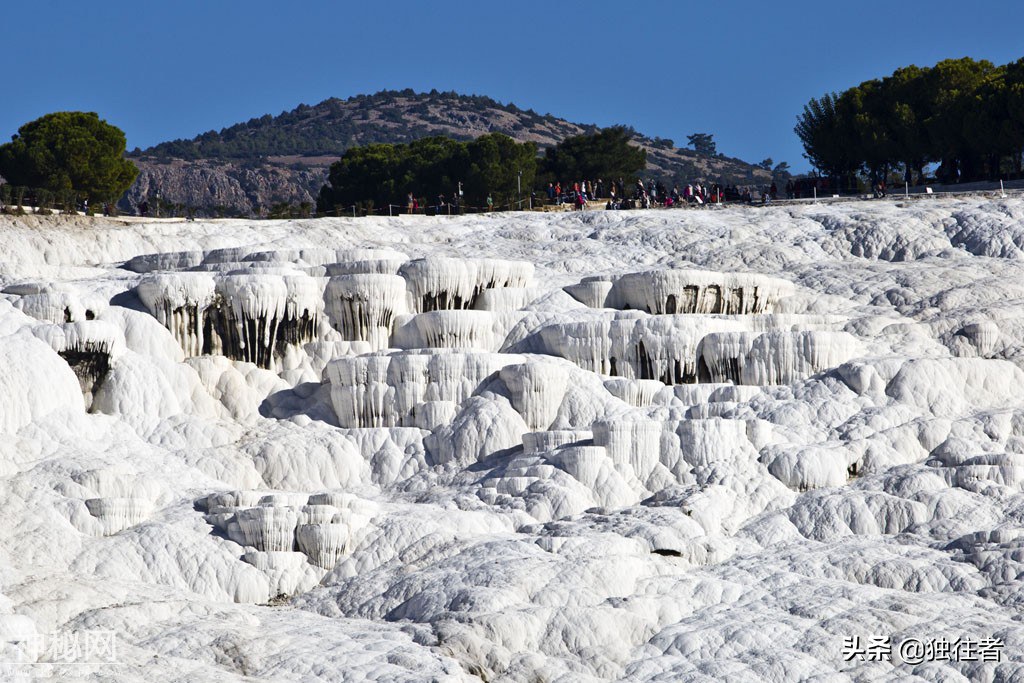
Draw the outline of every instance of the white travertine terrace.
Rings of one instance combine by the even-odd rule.
[[[406,284],[404,279],[397,275],[373,273],[334,276],[329,280],[324,295],[326,311],[332,323],[345,340],[368,342],[374,351],[388,348],[396,317],[408,311]]]
[[[607,276],[593,276],[583,279],[578,283],[564,287],[565,291],[570,294],[573,298],[591,308],[601,308],[605,307],[608,296],[613,286],[613,279]]]
[[[94,320],[88,320],[80,322],[37,326],[32,331],[35,336],[44,341],[62,358],[68,363],[78,378],[87,409],[91,408],[94,396],[108,373],[111,364],[126,351],[125,336],[121,329],[106,321]]]
[[[460,309],[469,309],[472,305],[472,300],[477,288],[477,264],[471,260],[437,257],[409,261],[400,268],[399,273],[407,282],[413,305],[413,310],[420,313],[439,310]]]
[[[341,522],[311,522],[301,524],[297,527],[296,536],[298,547],[309,559],[312,564],[325,569],[330,569],[337,565],[341,558],[346,555],[349,538],[349,529],[347,525]]]
[[[269,368],[275,365],[275,353],[281,353],[287,344],[299,345],[316,339],[318,323],[323,311],[323,282],[299,272],[274,267],[218,275],[202,272],[150,274],[140,282],[137,289],[139,297],[154,316],[173,333],[187,356],[217,353]]]
[[[140,299],[147,308],[174,336],[187,356],[202,355],[207,344],[204,315],[209,307],[215,303],[216,282],[213,276],[206,273],[193,273],[184,272],[154,274],[143,278],[136,288]]]
[[[611,317],[576,322],[554,323],[541,327],[530,350],[562,357],[589,371],[605,375],[642,380],[658,380],[666,384],[692,383],[698,380],[698,345],[705,335],[717,330],[742,330],[746,326],[742,321],[685,315],[647,316],[640,314],[637,318],[632,315]]]
[[[659,394],[663,393],[666,388],[665,384],[657,380],[633,380],[622,378],[604,380],[604,386],[612,395],[630,405],[640,407],[651,405]]]
[[[520,414],[529,428],[533,430],[543,430],[549,428],[556,418],[570,378],[570,373],[563,364],[546,360],[532,359],[526,363],[506,366],[499,371],[499,376],[509,390],[512,405]]]
[[[783,331],[777,330],[759,334],[748,332],[734,332],[712,333],[702,339],[698,350],[701,381],[713,383],[728,383],[758,386],[788,384],[837,366],[859,354],[860,349],[856,340],[848,333],[825,331]]]
[[[530,283],[534,270],[533,263],[495,259],[460,259],[444,257],[430,257],[409,261],[400,268],[399,273],[407,280],[414,311],[421,313],[442,310],[473,309],[475,300],[484,290],[500,288],[526,288]]]
[[[744,315],[771,312],[777,301],[793,292],[792,283],[780,279],[745,273],[738,274],[696,270],[659,270],[623,275],[615,280],[607,296],[605,307],[642,310],[654,314],[723,314]]]
[[[494,335],[495,315],[488,311],[474,310],[438,310],[425,313],[403,316],[398,319],[392,336],[392,347],[407,349],[434,348],[471,349],[490,351],[497,351],[500,345]]]
[[[388,248],[343,248],[335,251],[333,264],[338,265],[353,263],[378,262],[384,261],[396,264],[395,273],[400,265],[409,259],[408,255],[402,251]]]
[[[127,261],[123,266],[128,270],[138,273],[149,273],[157,271],[166,271],[187,270],[203,264],[205,254],[201,251],[186,251],[182,252],[172,252],[137,255]]]
[[[0,217],[0,553],[0,679],[113,677],[122,680],[495,680],[1024,680],[1024,631],[1019,623],[1024,563],[1024,198],[978,197],[688,210],[489,214],[485,216],[194,222],[109,221],[99,217]],[[1001,641],[1000,661],[864,661],[842,658],[843,637]],[[83,634],[91,629],[116,633],[118,662],[66,663],[48,654],[31,659],[25,645],[43,634]]]
[[[127,497],[119,498],[99,498],[89,499],[85,501],[89,513],[99,521],[102,535],[110,536],[145,520],[152,510],[153,502],[144,499]]]
[[[435,410],[429,405],[439,402],[457,405],[468,399],[487,378],[505,366],[522,362],[522,356],[486,353],[437,350],[371,354],[335,360],[326,367],[326,375],[331,387],[331,401],[341,425],[352,428],[418,426],[418,412]]]
[[[385,274],[392,275],[397,273],[403,264],[410,259],[407,255],[397,251],[386,249],[349,249],[335,251],[335,262],[326,264],[327,274],[332,276],[351,274]]]
[[[540,295],[540,290],[533,288],[523,288],[503,287],[482,290],[475,299],[474,308],[480,310],[496,312],[515,311],[526,307]]]
[[[228,534],[242,546],[250,546],[258,550],[268,552],[284,552],[293,551],[295,544],[295,531],[298,524],[299,515],[294,509],[287,507],[260,506],[239,510],[234,517],[234,521],[228,523]]]
[[[84,292],[74,284],[54,283],[23,282],[14,284],[3,288],[3,294],[17,295],[13,302],[15,308],[36,319],[59,324],[94,320],[108,309],[108,303],[101,292]]]

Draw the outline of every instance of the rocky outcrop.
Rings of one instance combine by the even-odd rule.
[[[164,161],[151,158],[133,159],[141,172],[121,202],[122,210],[137,214],[139,205],[144,201],[148,202],[151,216],[155,211],[159,197],[161,213],[183,215],[190,209],[204,215],[247,216],[265,215],[277,204],[300,205],[304,203],[315,204],[315,195],[326,178],[327,166],[305,166],[294,168],[272,163],[253,165],[230,161],[210,160],[185,161],[178,159]]]

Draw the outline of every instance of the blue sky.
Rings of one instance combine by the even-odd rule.
[[[801,148],[792,128],[807,99],[891,73],[897,67],[966,56],[1002,64],[1024,56],[1024,2],[883,2],[767,3],[583,2],[370,2],[182,0],[178,2],[37,0],[4,7],[0,62],[7,66],[0,103],[0,140],[8,140],[23,123],[55,110],[91,110],[126,132],[129,148],[189,137],[268,113],[275,114],[334,96],[342,98],[385,89],[446,90],[483,95],[582,123],[628,124],[649,135],[673,139],[681,147],[692,132],[712,132],[721,152],[753,162],[769,157],[805,171]]]

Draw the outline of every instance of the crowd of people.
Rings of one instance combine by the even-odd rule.
[[[605,209],[621,209],[712,205],[728,202],[751,203],[767,203],[780,199],[780,187],[774,180],[769,186],[751,187],[741,187],[734,185],[708,184],[698,181],[689,183],[681,189],[678,185],[668,189],[661,181],[649,180],[645,183],[642,179],[627,188],[621,179],[607,184],[600,179],[594,182],[583,181],[566,184],[558,182],[548,183],[547,196],[550,204],[570,204],[576,209],[584,209],[589,201],[604,200]],[[788,178],[783,188],[785,200],[806,199],[830,196],[838,191],[830,178],[809,176],[800,178]],[[885,182],[875,182],[871,188],[875,197],[888,196]]]
[[[559,205],[570,204],[576,209],[583,209],[587,202],[602,199],[609,196],[614,197],[623,193],[623,180],[612,181],[606,186],[605,182],[600,178],[596,181],[585,180],[563,185],[561,182],[549,182],[546,191],[549,202]]]
[[[709,185],[698,181],[689,183],[681,189],[677,184],[669,190],[661,181],[649,180],[645,183],[642,178],[628,188],[621,178],[606,184],[602,179],[569,183],[553,182],[549,183],[546,190],[548,201],[556,205],[570,204],[577,210],[585,209],[588,202],[604,200],[604,209],[613,210],[659,207],[699,206],[724,203],[728,201],[750,202],[762,198],[760,193],[754,194],[748,189],[714,183]]]
[[[661,180],[637,180],[635,184],[627,185],[622,178],[606,182],[599,177],[596,181],[584,180],[569,183],[549,182],[545,191],[547,203],[555,206],[570,205],[575,210],[583,210],[592,202],[602,201],[606,210],[616,210],[661,207],[679,207],[717,205],[728,202],[741,203],[767,203],[779,199],[779,190],[776,182],[760,187],[744,187],[694,181],[682,187],[675,185],[669,190]],[[453,193],[451,197],[440,194],[435,203],[424,206],[410,191],[406,200],[406,212],[412,214],[424,210],[437,214],[462,213],[461,193]],[[785,188],[785,197],[789,199],[810,198],[815,191],[821,196],[832,191],[827,178],[788,179]],[[494,211],[494,199],[488,194],[486,211]],[[531,192],[531,206],[537,206],[537,192]]]

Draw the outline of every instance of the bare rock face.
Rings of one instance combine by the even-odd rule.
[[[304,203],[315,204],[315,195],[326,179],[327,166],[308,166],[296,168],[268,163],[256,166],[226,161],[208,160],[189,161],[175,160],[163,161],[143,158],[134,160],[140,171],[139,176],[122,201],[121,210],[136,214],[142,201],[148,202],[150,215],[156,212],[156,198],[160,199],[161,213],[184,215],[191,209],[207,215],[242,216],[264,216],[274,204],[300,205]]]

